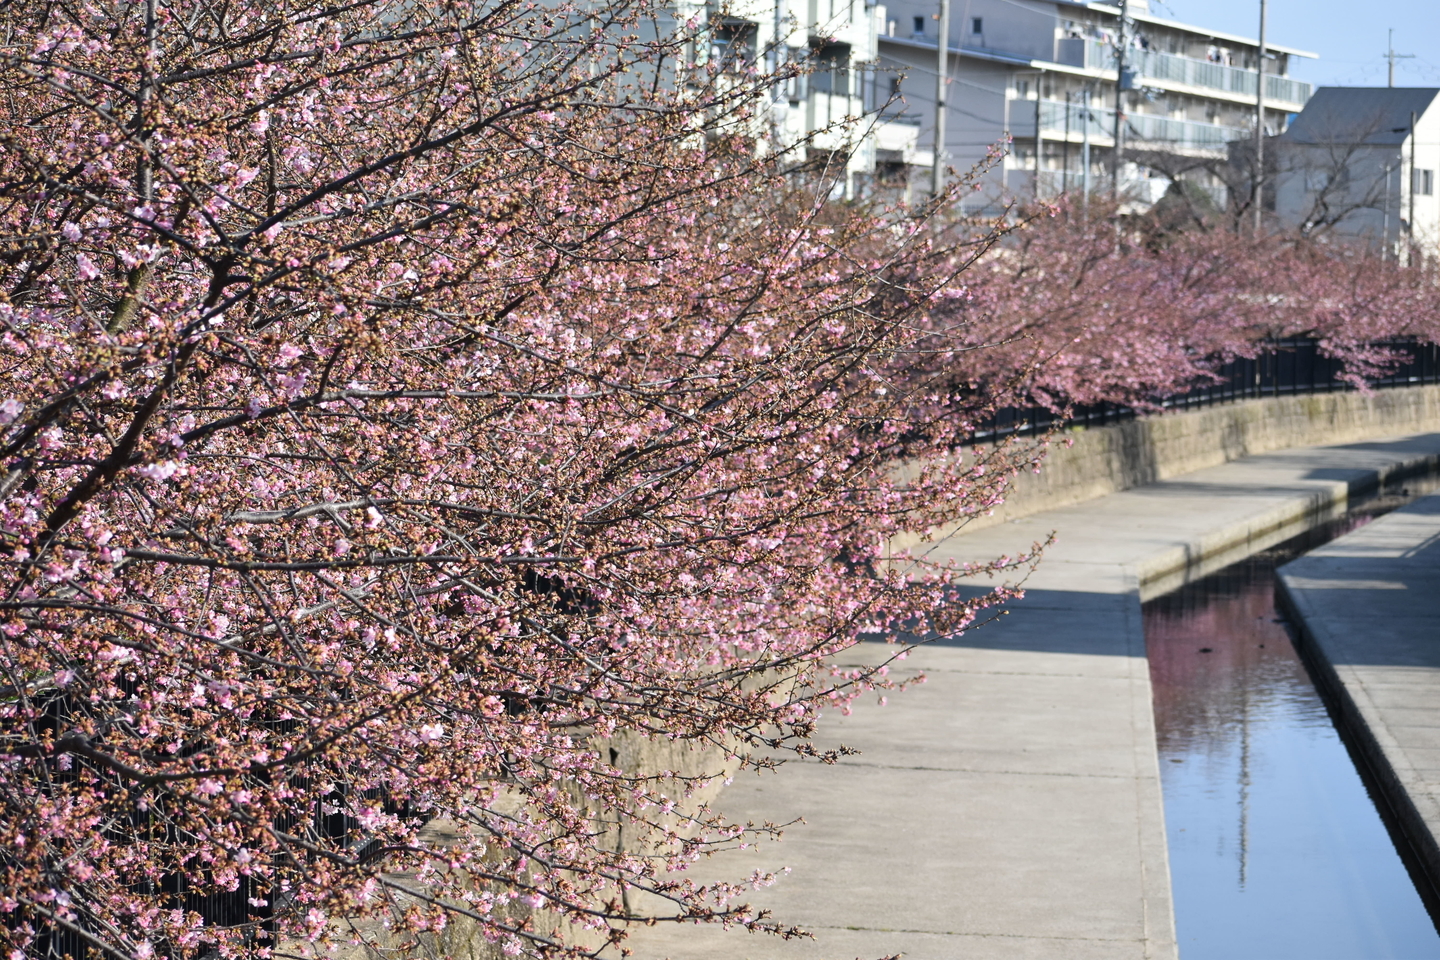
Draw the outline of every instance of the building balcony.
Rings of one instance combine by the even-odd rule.
[[[1258,72],[1192,58],[1132,48],[1127,56],[1127,67],[1136,71],[1138,78],[1181,84],[1254,98],[1256,94]],[[1056,62],[1085,69],[1115,70],[1115,49],[1109,42],[1092,38],[1070,38],[1056,41]],[[1313,92],[1312,85],[1285,77],[1266,74],[1266,100],[1302,108]]]
[[[1221,151],[1228,142],[1249,138],[1252,132],[1247,129],[1129,112],[1126,116],[1126,140],[1131,147],[1143,148],[1148,145],[1169,149]],[[1088,135],[1093,145],[1110,146],[1114,136],[1114,110],[1092,107],[1087,111],[1082,105],[1042,99],[1039,103],[1039,120],[1041,135],[1050,139],[1066,139],[1067,129],[1070,142],[1081,142]],[[1035,101],[1013,101],[1012,106],[1012,128],[1019,136],[1033,135],[1035,116],[1026,116],[1026,108],[1034,109]]]
[[[925,118],[919,113],[907,112],[892,107],[877,113],[874,117],[874,135],[877,161],[928,167],[932,165],[934,154],[930,148],[922,149],[919,142],[920,129]]]

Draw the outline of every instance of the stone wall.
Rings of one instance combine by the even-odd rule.
[[[1108,426],[1070,429],[1056,437],[1037,472],[1018,475],[1005,503],[988,516],[974,517],[965,524],[966,532],[1228,462],[1244,456],[1295,447],[1341,443],[1440,430],[1440,385],[1385,389],[1367,395],[1352,391],[1247,400],[1191,411],[1166,413]],[[913,546],[917,536],[897,538],[895,547]],[[954,529],[933,531],[938,537],[952,533]]]

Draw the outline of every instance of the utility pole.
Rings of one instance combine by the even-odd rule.
[[[1118,201],[1120,193],[1120,176],[1122,157],[1125,119],[1124,114],[1124,93],[1127,88],[1126,71],[1128,40],[1127,28],[1128,24],[1128,0],[1120,0],[1120,16],[1116,52],[1117,82],[1113,137],[1111,183],[1112,198]]]
[[[1395,166],[1387,162],[1384,168],[1385,179],[1384,184],[1384,197],[1382,205],[1382,233],[1381,256],[1382,262],[1388,260],[1388,241],[1390,225],[1390,210],[1391,176]]]
[[[1417,138],[1416,134],[1417,114],[1413,110],[1410,115],[1410,165],[1409,204],[1408,233],[1409,231],[1411,253],[1407,258],[1407,264],[1413,259],[1414,240],[1416,231],[1415,220],[1415,213],[1416,179],[1416,144]]]
[[[772,39],[772,67],[775,75],[784,67],[786,53],[784,33],[785,0],[774,0],[774,31]],[[782,84],[775,83],[775,112],[777,116],[783,106],[786,93]]]
[[[1043,103],[1042,94],[1042,88],[1043,74],[1036,75],[1035,133],[1035,160],[1033,197],[1038,202],[1040,195],[1040,182],[1043,152],[1042,121],[1042,107]]]
[[[1064,137],[1062,144],[1062,164],[1061,191],[1062,195],[1068,193],[1069,163],[1069,141],[1071,125],[1071,110],[1072,92],[1067,90],[1065,96]]]
[[[1387,86],[1391,88],[1395,87],[1395,61],[1398,59],[1414,59],[1415,55],[1398,54],[1394,52],[1393,43],[1393,27],[1388,32],[1389,40],[1387,45],[1388,49],[1386,56],[1388,63],[1388,81]]]
[[[1256,237],[1260,237],[1262,231],[1264,166],[1264,138],[1265,134],[1264,113],[1266,42],[1267,0],[1260,0],[1260,15],[1257,72],[1257,90],[1254,139],[1255,169],[1252,203],[1253,209],[1253,227]]]
[[[950,33],[950,16],[951,0],[940,0],[937,46],[937,79],[935,129],[932,176],[932,194],[939,196],[943,189],[945,177],[945,153],[948,70],[948,40]]]
[[[784,35],[785,0],[774,0],[774,17],[770,56],[771,79],[773,84],[770,123],[774,148],[779,151],[784,138],[784,122],[786,113],[787,85],[776,80],[788,59]]]
[[[1088,208],[1091,189],[1091,163],[1090,132],[1092,119],[1091,106],[1091,89],[1087,86],[1082,95],[1083,103],[1082,150],[1081,154],[1082,166],[1082,212],[1088,213]]]

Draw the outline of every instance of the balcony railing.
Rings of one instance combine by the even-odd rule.
[[[1250,136],[1246,129],[1192,121],[1181,120],[1136,113],[1126,114],[1126,137],[1133,142],[1154,142],[1168,145],[1204,149],[1219,149],[1229,142]],[[1063,136],[1066,129],[1066,111],[1069,110],[1069,130],[1072,137],[1084,137],[1087,124],[1091,139],[1105,139],[1107,144],[1114,131],[1114,110],[1091,107],[1088,111],[1081,105],[1043,99],[1040,103],[1040,126],[1043,133]],[[1012,111],[1025,108],[1012,106]]]
[[[1223,148],[1226,143],[1250,136],[1244,129],[1200,122],[1173,119],[1140,114],[1128,114],[1127,119],[1127,136],[1136,141],[1174,143],[1192,147],[1216,149]]]
[[[1127,57],[1127,66],[1141,77],[1180,83],[1254,97],[1258,73],[1254,71],[1177,55],[1132,48]],[[1110,42],[1091,38],[1061,39],[1057,45],[1057,62],[1092,69],[1115,69],[1114,48]],[[1308,101],[1313,89],[1310,84],[1280,76],[1266,75],[1266,99],[1301,105]]]

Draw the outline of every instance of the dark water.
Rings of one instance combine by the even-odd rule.
[[[1398,506],[1403,496],[1376,499],[1341,519],[1144,605],[1144,626],[1153,685],[1171,869],[1181,960],[1363,960],[1440,958],[1440,937],[1410,871],[1296,653],[1275,602],[1275,567]]]

